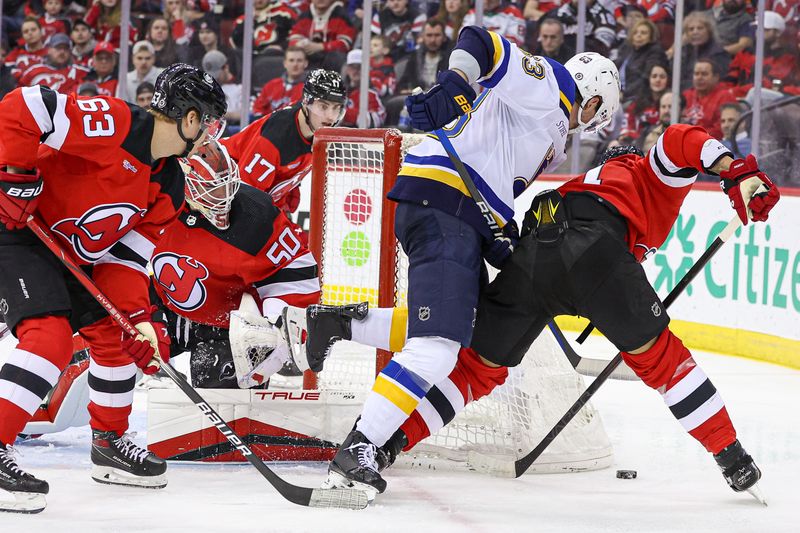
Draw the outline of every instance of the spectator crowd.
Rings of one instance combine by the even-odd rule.
[[[368,127],[408,125],[402,102],[417,87],[430,88],[444,68],[460,27],[478,22],[472,0],[375,0],[368,51],[360,49],[364,0],[254,0],[252,90],[249,109],[242,109],[242,52],[245,36],[244,0],[132,0],[128,71],[119,76],[121,0],[12,0],[4,2],[2,26],[0,96],[16,87],[43,84],[62,92],[86,96],[122,94],[133,103],[146,106],[157,74],[178,60],[204,68],[221,83],[229,102],[227,121],[234,132],[243,114],[255,119],[301,99],[306,72],[319,67],[341,72],[350,91],[342,126],[356,126],[360,98],[368,98]],[[597,152],[612,144],[635,144],[646,151],[670,121],[670,105],[676,97],[680,103],[680,122],[702,126],[744,156],[751,149],[745,121],[738,120],[752,106],[755,68],[755,0],[685,0],[681,42],[680,95],[672,96],[676,0],[586,0],[585,49],[609,56],[619,68],[623,92],[623,107],[611,126],[585,142]],[[532,53],[564,62],[576,51],[578,29],[578,0],[484,0],[482,25]],[[763,92],[768,102],[800,94],[799,60],[800,0],[767,0],[764,21],[764,57]],[[360,77],[369,77],[368,95],[359,94]],[[362,54],[369,53],[369,73],[361,73]],[[791,130],[799,121],[787,121]]]

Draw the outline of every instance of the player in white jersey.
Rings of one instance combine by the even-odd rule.
[[[579,54],[563,65],[547,58],[530,55],[497,34],[475,26],[464,27],[450,58],[449,69],[440,73],[437,84],[426,93],[409,97],[406,102],[413,126],[426,132],[440,128],[453,146],[505,237],[496,240],[487,222],[437,137],[432,135],[408,152],[389,198],[397,202],[395,234],[409,258],[408,281],[408,342],[379,375],[364,405],[362,414],[330,465],[328,486],[353,486],[383,493],[386,484],[379,474],[376,453],[415,409],[432,385],[444,379],[454,367],[460,346],[469,346],[480,287],[487,279],[484,259],[499,269],[511,253],[519,232],[513,222],[513,200],[546,168],[553,168],[564,160],[568,132],[597,129],[607,125],[619,104],[620,85],[617,69],[610,60],[594,53]],[[486,90],[477,98],[469,84],[478,82]]]

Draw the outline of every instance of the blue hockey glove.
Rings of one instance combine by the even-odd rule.
[[[457,73],[451,70],[447,70],[440,73],[437,78],[437,83],[426,92],[406,97],[406,107],[410,116],[411,126],[416,129],[424,131],[432,131],[442,127],[458,117],[470,111],[476,95],[474,91],[466,81]]]
[[[504,238],[496,239],[484,247],[483,254],[484,259],[492,266],[498,269],[502,269],[504,265],[513,252],[519,240],[519,231],[516,222],[512,219],[504,226],[503,230]]]

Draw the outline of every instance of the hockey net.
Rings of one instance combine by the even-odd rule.
[[[405,306],[407,259],[393,234],[395,205],[384,197],[393,184],[406,151],[425,137],[421,135],[400,134],[397,130],[369,130],[326,128],[315,133],[311,205],[310,247],[320,265],[323,303],[338,305],[368,300],[371,307]],[[472,403],[447,426],[421,443],[402,461],[407,464],[432,467],[448,466],[485,471],[496,474],[513,474],[513,461],[532,450],[585,389],[583,379],[570,366],[549,331],[545,330],[519,366],[511,370],[506,383],[484,399]],[[612,463],[612,450],[598,413],[588,404],[552,444],[530,471],[557,472],[604,468]],[[338,342],[321,373],[305,375],[305,389],[348,391],[361,394],[370,389],[376,375],[392,355],[347,342]]]

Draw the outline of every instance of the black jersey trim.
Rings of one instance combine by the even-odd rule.
[[[302,136],[296,123],[296,116],[300,108],[300,103],[281,109],[272,114],[263,124],[260,134],[274,145],[280,154],[280,165],[285,166],[295,161],[302,156],[311,152],[311,143]]]
[[[109,251],[109,254],[120,260],[135,263],[146,269],[149,259],[143,257],[125,244],[121,242],[118,242],[113,245]]]
[[[690,179],[695,177],[698,173],[696,169],[688,167],[683,168],[676,172],[670,172],[664,165],[659,156],[658,144],[653,149],[653,158],[661,173],[666,176],[673,177]]]
[[[280,210],[273,205],[271,197],[266,193],[246,184],[242,183],[232,203],[230,215],[230,227],[225,230],[220,230],[210,223],[202,214],[189,210],[183,210],[178,217],[184,225],[194,228],[201,228],[222,241],[252,256],[257,256],[272,236],[274,220],[280,215]],[[197,219],[191,224],[186,223],[191,215]]]
[[[288,283],[318,278],[317,266],[311,266],[299,268],[290,268],[288,265],[265,279],[254,283],[253,285],[258,288],[277,283]]]
[[[153,164],[150,144],[153,135],[154,123],[154,117],[140,107],[130,103],[128,105],[131,115],[131,122],[130,129],[121,146],[126,151],[143,164],[150,166]]]
[[[178,211],[182,209],[185,199],[185,188],[184,173],[180,165],[176,156],[170,156],[159,160],[151,170],[151,174],[150,181],[159,184],[161,192],[170,197],[174,210]]]
[[[39,142],[44,143],[55,130],[55,123],[54,118],[57,108],[57,93],[48,87],[40,86],[40,92],[42,101],[49,116],[52,126],[49,132],[41,134]]]

